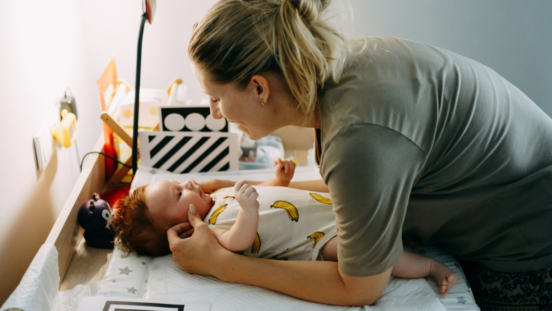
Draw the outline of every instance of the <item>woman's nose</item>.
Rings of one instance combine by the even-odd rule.
[[[219,101],[216,102],[210,101],[210,108],[211,116],[215,119],[220,119],[223,117],[220,111],[219,102]]]

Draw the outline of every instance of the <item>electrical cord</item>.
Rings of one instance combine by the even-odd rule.
[[[80,170],[82,173],[82,166],[85,159],[88,155],[93,154],[100,154],[105,156],[119,163],[120,164],[129,168],[133,168],[131,166],[127,165],[126,164],[107,154],[102,152],[91,151],[91,152],[86,153],[83,157],[80,164]]]

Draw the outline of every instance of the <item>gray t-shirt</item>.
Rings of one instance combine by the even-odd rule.
[[[491,69],[477,62],[448,51],[425,44],[388,37],[370,38],[369,48],[352,59],[338,84],[328,81],[320,95],[321,128],[317,135],[321,175],[330,189],[338,226],[338,251],[340,271],[350,276],[367,276],[381,273],[394,265],[402,253],[402,240],[435,245],[456,255],[461,259],[479,262],[488,268],[503,272],[533,270],[552,265],[552,120],[522,92]]]

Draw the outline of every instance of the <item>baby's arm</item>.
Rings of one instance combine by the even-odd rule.
[[[296,165],[292,160],[282,160],[278,157],[274,162],[274,169],[275,175],[266,181],[258,184],[260,186],[276,186],[287,187],[290,183],[290,182],[293,177]]]
[[[266,181],[262,182],[258,181],[247,181],[248,185],[269,186],[278,186],[287,187],[293,177],[296,165],[292,160],[282,160],[278,158],[274,162],[274,167],[275,175]],[[206,182],[198,183],[199,187],[204,191],[208,193],[212,193],[217,190],[223,188],[235,186],[236,182],[228,180],[213,179]],[[196,182],[192,180],[194,183]]]
[[[293,161],[278,159],[274,161],[274,167],[275,175],[266,181],[262,182],[256,181],[247,181],[248,184],[262,186],[279,186],[312,191],[329,193],[329,189],[322,179],[316,180],[294,182],[290,182],[293,177],[296,165]],[[214,179],[198,184],[204,192],[211,193],[221,188],[230,187],[235,185],[235,181]]]
[[[295,182],[291,182],[288,186],[288,187],[298,189],[312,191],[329,193],[329,189],[322,178],[318,180],[301,181]]]
[[[259,203],[257,200],[258,194],[253,187],[242,180],[235,184],[236,199],[240,205],[236,222],[229,231],[219,228],[211,228],[221,245],[227,249],[234,252],[239,252],[247,249],[252,245],[256,236],[259,218]]]
[[[268,180],[264,182],[259,184],[259,186],[280,186],[287,187],[304,190],[329,193],[329,189],[326,185],[322,179],[318,180],[304,181],[294,182],[290,182],[293,177],[296,165],[293,161],[289,160],[282,160],[278,158],[274,162],[275,171],[275,175]]]

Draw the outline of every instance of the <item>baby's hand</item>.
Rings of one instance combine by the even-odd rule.
[[[258,194],[255,188],[250,185],[244,180],[237,182],[234,189],[236,194],[236,199],[240,205],[241,208],[245,211],[258,212],[259,207],[259,203],[257,200]]]
[[[296,165],[294,161],[292,160],[282,160],[278,157],[274,162],[274,167],[275,175],[279,182],[282,183],[282,186],[288,186],[290,181],[293,177]]]

